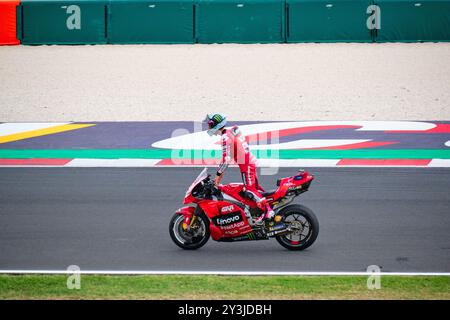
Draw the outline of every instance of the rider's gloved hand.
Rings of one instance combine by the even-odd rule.
[[[215,180],[214,178],[214,183],[217,187],[220,183],[222,178],[222,175],[216,175]]]

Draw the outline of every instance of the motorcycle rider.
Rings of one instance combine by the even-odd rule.
[[[232,160],[238,164],[246,191],[251,197],[250,197],[256,204],[258,208],[262,210],[264,214],[256,220],[256,224],[262,224],[264,220],[273,218],[275,214],[264,196],[262,196],[258,189],[258,180],[256,174],[256,158],[250,151],[247,143],[238,126],[234,126],[230,128],[225,128],[227,123],[226,116],[219,113],[207,114],[205,121],[208,125],[207,133],[211,136],[220,134],[222,143],[222,161],[218,168],[214,183],[219,185],[225,171]]]

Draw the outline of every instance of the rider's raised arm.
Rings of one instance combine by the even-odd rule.
[[[231,139],[226,135],[228,134],[223,134],[222,137],[222,159],[221,163],[218,168],[217,173],[218,177],[224,173],[228,166],[231,160]]]

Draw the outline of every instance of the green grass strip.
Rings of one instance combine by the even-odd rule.
[[[450,299],[450,277],[442,276],[381,276],[381,288],[372,290],[367,289],[367,277],[361,276],[219,276],[209,275],[205,276],[173,275],[123,276],[81,275],[81,289],[67,289],[67,275],[0,275],[0,299],[384,299]]]
[[[76,158],[113,159],[127,158],[150,159],[204,159],[219,158],[221,155],[221,151],[197,150],[179,150],[157,149],[64,149],[60,150],[54,149],[19,150],[15,149],[0,149],[0,158],[18,159],[35,158],[45,158],[58,159],[65,158],[69,159]],[[344,158],[355,159],[450,159],[450,150],[434,149],[374,149],[368,150],[360,149],[358,150],[272,150],[255,152],[257,157],[263,159],[340,159]]]

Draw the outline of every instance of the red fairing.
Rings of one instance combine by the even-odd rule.
[[[224,193],[230,196],[240,202],[251,207],[256,207],[256,203],[253,201],[249,199],[242,197],[241,193],[244,189],[244,185],[241,183],[230,183],[232,184],[218,186],[220,187],[218,188]]]
[[[309,173],[305,171],[300,175],[284,178],[281,179],[280,184],[278,188],[274,194],[266,197],[269,203],[277,201],[286,196],[287,192],[293,190],[301,190],[303,185],[313,180],[314,176],[310,175]]]
[[[286,194],[289,190],[296,189],[301,189],[302,185],[309,182],[315,178],[306,171],[300,175],[292,176],[290,177],[282,178],[279,186],[274,194],[266,197],[269,203],[277,201],[286,196]],[[234,198],[240,202],[247,205],[251,207],[255,207],[257,203],[241,196],[241,192],[242,192],[245,186],[241,183],[231,183],[231,184],[220,186],[220,190],[224,193]]]
[[[187,204],[191,203],[196,202],[196,198],[194,197],[190,194],[188,196],[184,198],[183,204]]]
[[[246,234],[252,231],[244,212],[238,205],[225,201],[213,201],[207,200],[199,203],[202,209],[211,220],[210,227],[211,235],[214,240],[217,240],[221,238],[234,237]]]
[[[210,229],[211,237],[214,239],[212,240],[218,241],[221,237],[222,239],[222,234],[223,234],[221,230],[216,226],[212,223],[210,225]]]
[[[195,210],[195,207],[187,206],[186,206],[177,210],[176,213],[180,214],[184,216],[184,223],[187,223],[185,224],[190,225],[191,220]]]

